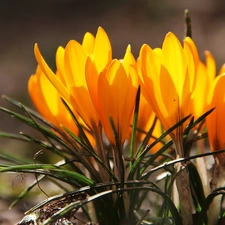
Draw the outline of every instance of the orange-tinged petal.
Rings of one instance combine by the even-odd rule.
[[[89,128],[93,130],[92,131],[97,127],[99,122],[99,118],[97,114],[96,110],[93,104],[92,100],[88,91],[88,89],[83,86],[78,86],[80,87],[71,87],[70,91],[71,97],[70,95],[70,100],[71,104]]]
[[[28,82],[28,90],[31,98],[35,106],[42,116],[49,121],[50,121],[54,124],[55,124],[55,120],[54,115],[56,115],[57,111],[57,103],[56,98],[53,97],[58,93],[52,84],[50,83],[41,70],[39,66],[38,66],[35,74],[31,76]],[[47,101],[50,99],[52,99],[52,106],[50,101]],[[50,98],[46,99],[46,97]]]
[[[155,114],[152,109],[148,103],[145,99],[143,95],[141,93],[140,98],[140,103],[138,113],[137,129],[138,128],[136,133],[135,138],[138,142],[141,142],[144,138],[151,127],[152,124],[155,116]],[[133,117],[132,120],[131,122],[133,122]]]
[[[47,64],[43,58],[38,48],[38,46],[39,45],[35,44],[34,49],[35,56],[39,65],[41,69],[48,78],[53,85],[58,91],[63,98],[67,101],[69,102],[69,94],[66,88],[65,87],[58,78],[52,71]]]
[[[78,129],[75,124],[72,120],[71,116],[67,110],[66,109],[60,98],[59,92],[58,92],[41,70],[39,66],[38,66],[35,74],[30,77],[28,84],[28,90],[32,100],[35,106],[41,115],[48,121],[59,128],[61,128],[61,124],[67,128],[71,131],[76,135],[78,134]]]
[[[209,106],[208,104],[209,109],[215,107],[216,107],[213,112],[209,115],[208,115],[206,119],[208,131],[208,135],[211,148],[212,151],[220,150],[225,148],[225,135],[224,137],[225,129],[225,116],[224,118],[225,110],[225,88],[224,90],[225,82],[225,75],[219,75],[214,81],[209,93],[208,100]],[[225,155],[223,154],[216,155],[219,159],[222,165],[224,165],[225,163]]]
[[[116,130],[118,134],[120,143],[123,143],[127,136],[128,131],[131,117],[134,106],[135,98],[133,94],[138,87],[133,86],[132,81],[129,76],[126,72],[122,64],[119,60],[113,60],[109,66],[108,70],[100,74],[99,78],[98,87],[98,95],[99,103],[101,114],[101,121],[103,122],[103,126],[106,134],[111,143],[116,144],[112,129],[110,122],[110,116],[114,123]],[[129,95],[129,100],[127,99]]]
[[[85,71],[86,79],[86,80],[89,92],[96,109],[99,112],[98,100],[97,93],[98,79],[99,75],[95,64],[91,58],[89,56],[86,63]]]
[[[187,69],[185,79],[184,81],[183,90],[182,94],[180,98],[180,103],[179,108],[180,106],[180,113],[182,114],[178,116],[180,116],[179,120],[183,119],[182,118],[191,114],[191,101],[193,92],[193,88],[191,89],[190,87],[194,85],[190,83],[193,82],[193,79],[190,79],[191,76],[189,76],[189,72]],[[185,127],[188,122],[187,120],[184,124],[183,122],[183,127]],[[195,84],[195,81],[194,82]]]
[[[160,66],[159,55],[154,52],[148,45],[143,45],[140,52],[140,57],[142,70],[143,84],[144,85],[142,91],[145,97],[148,101],[159,118],[161,120],[163,116],[161,116],[167,114],[167,111],[163,103],[161,95],[161,90],[159,85],[154,85],[159,83]]]
[[[162,100],[167,112],[164,115],[165,118],[164,118],[162,122],[164,126],[165,129],[168,129],[174,125],[179,119],[178,113],[179,101],[180,101],[176,88],[170,75],[166,68],[162,65],[161,67],[160,78],[160,84],[159,82],[161,92]],[[168,87],[170,87],[169,91],[168,92]],[[173,115],[177,115],[178,116],[173,116]]]

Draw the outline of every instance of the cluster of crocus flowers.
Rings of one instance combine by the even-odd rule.
[[[139,83],[138,80],[138,74],[136,68],[136,61],[131,52],[130,46],[128,46],[123,59],[112,59],[112,51],[109,39],[103,28],[99,27],[95,37],[89,33],[85,33],[82,45],[74,40],[69,41],[65,48],[59,47],[56,54],[56,62],[57,72],[55,73],[51,70],[42,56],[37,44],[34,49],[38,65],[38,72],[30,78],[29,85],[29,92],[34,103],[37,108],[44,117],[57,126],[61,124],[70,130],[74,131],[63,118],[65,109],[62,102],[60,102],[61,98],[67,103],[73,112],[82,120],[96,140],[96,152],[106,165],[107,163],[105,152],[102,145],[102,129],[110,143],[115,147],[120,149],[128,136],[132,114],[134,109],[135,101]],[[51,97],[54,101],[59,101],[61,105],[54,106],[55,113],[49,111],[49,106]],[[38,100],[40,94],[43,102],[48,103],[46,107],[41,107]],[[50,88],[43,86],[47,84]],[[54,123],[54,116],[57,123]],[[43,79],[43,83],[38,81]],[[62,111],[59,110],[62,106]],[[49,92],[54,89],[52,93]]]
[[[162,48],[152,49],[146,44],[141,47],[140,54],[137,61],[132,54],[129,45],[122,60],[112,59],[112,50],[109,38],[103,29],[100,26],[95,37],[89,33],[85,34],[82,44],[74,40],[69,41],[65,48],[59,47],[56,54],[56,62],[57,72],[55,73],[51,70],[42,56],[37,45],[35,45],[35,54],[38,64],[38,68],[37,73],[30,78],[29,85],[29,91],[32,99],[37,108],[44,117],[58,126],[62,124],[72,131],[76,130],[71,128],[69,114],[64,113],[65,109],[62,104],[60,98],[64,99],[74,113],[79,116],[90,130],[94,137],[98,138],[102,131],[102,127],[111,144],[116,145],[122,145],[127,138],[129,139],[129,127],[132,126],[132,114],[134,109],[137,90],[139,85],[141,86],[141,95],[140,114],[149,112],[149,117],[141,115],[140,122],[138,122],[138,129],[146,131],[146,126],[150,127],[149,121],[153,121],[153,110],[166,131],[185,117],[192,114],[191,109],[191,101],[194,91],[196,79],[197,68],[199,61],[198,53],[194,42],[189,38],[185,38],[183,48],[177,37],[172,33],[168,33],[165,38]],[[178,155],[182,157],[183,153],[180,147],[184,129],[188,122],[187,122],[172,132],[171,136],[175,143]],[[38,101],[39,95],[46,104],[46,107],[41,107]],[[104,158],[104,152],[98,153]],[[51,104],[50,99],[55,99]],[[156,136],[160,136],[159,131]],[[57,100],[58,104],[54,104]],[[146,123],[142,120],[145,119]]]
[[[219,75],[216,79],[216,71],[215,62],[210,52],[206,52],[206,63],[201,62],[195,44],[191,38],[186,37],[182,45],[176,36],[170,32],[166,35],[161,48],[153,49],[145,43],[140,50],[139,56],[136,60],[131,51],[131,46],[127,47],[123,59],[113,59],[111,43],[104,29],[99,26],[96,36],[86,33],[81,44],[74,40],[69,41],[65,48],[59,47],[56,53],[56,73],[52,71],[42,56],[37,44],[34,49],[38,65],[36,72],[29,80],[29,92],[36,107],[43,117],[59,128],[63,126],[79,136],[78,129],[72,119],[61,100],[66,102],[80,123],[84,125],[95,140],[95,149],[97,154],[106,166],[110,168],[109,162],[106,158],[106,151],[103,145],[103,131],[114,151],[114,166],[118,165],[118,177],[120,168],[115,151],[121,151],[125,140],[130,140],[135,105],[140,100],[136,134],[136,146],[143,140],[145,135],[150,129],[155,117],[158,121],[152,134],[157,138],[161,135],[161,126],[167,130],[185,118],[190,117],[170,133],[175,146],[177,157],[185,157],[183,146],[183,133],[192,116],[196,119],[211,108],[215,108],[212,114],[207,117],[207,124],[210,146],[212,151],[223,149],[225,145],[224,131],[225,95],[224,89],[225,83],[224,67],[220,70]],[[189,186],[188,175],[184,170],[181,174],[181,179],[177,182],[180,187],[178,191],[185,203],[180,207],[186,224],[192,224],[192,205]],[[221,165],[225,166],[225,157],[223,153],[217,156]],[[102,181],[108,180],[108,175],[103,172]],[[139,86],[141,90],[140,99],[136,99]]]
[[[61,100],[62,98],[67,103],[80,122],[84,123],[94,137],[99,137],[103,130],[112,145],[123,144],[125,140],[129,140],[130,130],[132,126],[132,118],[138,86],[141,86],[141,95],[138,121],[137,126],[137,142],[143,141],[143,135],[150,127],[156,115],[165,130],[167,130],[187,116],[191,115],[197,118],[203,114],[210,107],[218,107],[217,112],[221,111],[215,99],[219,99],[221,97],[212,97],[216,88],[222,77],[215,80],[210,92],[209,102],[206,108],[206,95],[216,74],[215,62],[210,52],[206,52],[206,65],[199,60],[197,48],[191,38],[185,38],[182,45],[176,36],[170,32],[165,37],[162,48],[152,49],[149,45],[145,44],[141,47],[139,56],[137,60],[133,56],[130,45],[128,46],[123,59],[113,59],[111,43],[104,29],[99,26],[96,36],[86,33],[81,44],[74,40],[69,41],[65,48],[60,46],[56,53],[56,74],[51,70],[42,56],[37,45],[35,45],[35,54],[38,64],[36,72],[29,80],[29,93],[36,107],[43,117],[58,127],[64,126],[77,135],[79,131],[73,122],[71,116],[67,111]],[[212,143],[218,143],[223,132],[216,132],[216,124],[209,121],[217,121],[211,116],[208,120],[209,138],[212,150],[223,148],[221,144],[216,146]],[[188,120],[170,134],[176,146],[177,154],[181,157],[185,156],[181,149],[183,132],[188,122]],[[157,125],[156,137],[160,135],[160,125]],[[219,74],[224,72],[223,67]],[[214,117],[217,115],[215,111]]]

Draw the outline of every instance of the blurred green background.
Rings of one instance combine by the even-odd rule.
[[[69,40],[74,39],[81,41],[85,32],[89,31],[95,34],[98,26],[102,26],[108,34],[113,47],[113,56],[118,58],[122,57],[128,44],[131,44],[133,53],[137,58],[140,47],[143,43],[147,43],[154,47],[161,46],[165,35],[169,31],[173,32],[182,40],[184,33],[184,10],[189,8],[192,21],[193,38],[198,47],[201,58],[204,59],[204,50],[210,50],[217,61],[218,69],[225,60],[225,4],[223,0],[118,0],[5,0],[1,0],[0,5],[0,95],[4,94],[20,101],[29,106],[32,106],[27,90],[27,83],[31,74],[35,72],[36,67],[36,63],[33,52],[34,43],[38,43],[43,54],[54,70],[55,51],[59,45],[65,46]],[[31,160],[37,149],[28,147],[22,143],[0,138],[0,148],[6,151],[22,155],[30,155]],[[0,112],[0,130],[3,131],[19,133],[20,131],[27,132],[34,132],[5,113]],[[10,224],[18,219],[18,214],[13,214],[14,211],[8,212],[7,208],[11,201],[6,201],[0,210],[0,224]],[[0,176],[0,185],[9,187],[8,194],[1,187],[0,191],[0,198],[7,199],[7,195],[15,190],[12,184],[13,176],[8,178],[8,185],[4,184],[7,181]],[[3,100],[0,98],[0,105],[12,109],[16,109]],[[20,179],[19,177],[16,184],[21,184]],[[27,184],[23,183],[23,189]],[[11,218],[6,223],[6,219]],[[4,213],[4,223],[3,220],[3,211]]]

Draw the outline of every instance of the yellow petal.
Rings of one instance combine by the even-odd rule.
[[[193,41],[189,38],[185,38],[184,43],[184,53],[186,58],[187,66],[188,67],[186,73],[185,80],[187,75],[188,77],[189,82],[189,86],[183,86],[183,88],[184,92],[187,88],[189,92],[192,92],[195,86],[196,77],[197,69],[199,61],[199,58],[197,49]]]
[[[212,55],[209,51],[205,51],[206,62],[206,66],[208,77],[209,75],[209,80],[212,82],[216,75],[216,64],[214,59]]]
[[[132,53],[131,52],[131,47],[129,44],[126,50],[126,52],[122,61],[122,63],[127,73],[128,73],[129,69],[131,65],[135,67],[136,67],[136,61]]]
[[[193,98],[192,103],[192,112],[195,118],[196,119],[200,117],[205,112],[206,98],[207,95],[209,90],[208,84],[208,80],[206,66],[200,61],[197,69],[196,80],[196,81]]]
[[[66,77],[65,77],[67,85],[70,89],[70,87],[79,86],[85,86],[86,88],[85,70],[85,66],[88,54],[87,56],[87,54],[81,44],[74,40],[70,40],[72,41],[69,41],[65,49],[65,62],[64,60],[66,71]]]
[[[221,67],[219,72],[218,75],[224,74],[225,72],[225,65],[224,63]]]
[[[184,40],[184,50],[185,52],[185,48],[188,46],[192,53],[192,57],[194,58],[194,61],[196,65],[197,66],[199,62],[199,56],[197,48],[194,42],[190,37],[186,37]]]
[[[38,48],[38,46],[39,45],[35,44],[34,49],[35,56],[38,63],[41,69],[48,78],[49,80],[58,91],[63,98],[67,101],[69,102],[69,96],[68,92],[65,87],[55,75],[49,67],[43,58]]]
[[[181,96],[184,80],[185,78],[187,65],[186,64],[183,49],[180,42],[174,34],[170,32],[170,33],[167,34],[163,43],[162,49],[163,55],[163,64],[167,69],[172,79],[177,90],[179,96]]]
[[[93,53],[95,41],[95,37],[90,33],[89,32],[85,33],[82,43],[82,45],[85,51],[89,54]]]
[[[94,58],[97,69],[99,73],[104,69],[107,64],[112,60],[112,53],[111,44],[109,39],[106,33],[102,27],[99,27],[97,31],[95,42],[94,50],[93,55],[94,53]]]
[[[65,79],[66,75],[65,71],[64,58],[64,54],[65,50],[64,48],[60,46],[61,47],[58,47],[56,54],[56,62],[57,72],[58,72],[57,74],[60,80],[63,84],[66,88],[67,86]]]

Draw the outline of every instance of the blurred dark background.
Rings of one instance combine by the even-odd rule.
[[[95,34],[98,26],[102,26],[108,34],[113,47],[113,57],[122,57],[127,45],[131,43],[133,53],[137,58],[140,47],[143,43],[147,43],[154,47],[162,46],[161,45],[165,35],[168,31],[172,31],[182,40],[184,33],[184,9],[189,9],[192,21],[193,38],[197,44],[202,60],[204,50],[210,50],[215,58],[219,68],[225,60],[225,2],[222,0],[141,0],[0,0],[0,95],[4,94],[20,101],[31,107],[31,102],[27,90],[27,83],[31,74],[35,72],[36,67],[36,63],[33,52],[34,43],[38,43],[41,50],[47,61],[54,67],[54,57],[56,49],[60,45],[65,46],[69,40],[74,39],[81,41],[85,32],[89,31]],[[16,121],[15,119],[0,111],[0,131],[15,132],[30,132],[25,125]],[[34,149],[24,150],[28,147],[22,143],[1,138],[0,141],[0,148],[8,152],[13,152],[21,155],[26,154],[35,155]],[[1,188],[6,179],[0,178],[0,196],[10,194]],[[15,109],[1,98],[0,105],[11,109]],[[13,178],[9,177],[9,190],[13,189],[11,183]],[[2,210],[0,207],[0,225],[1,221]],[[7,209],[8,203],[3,207]]]

